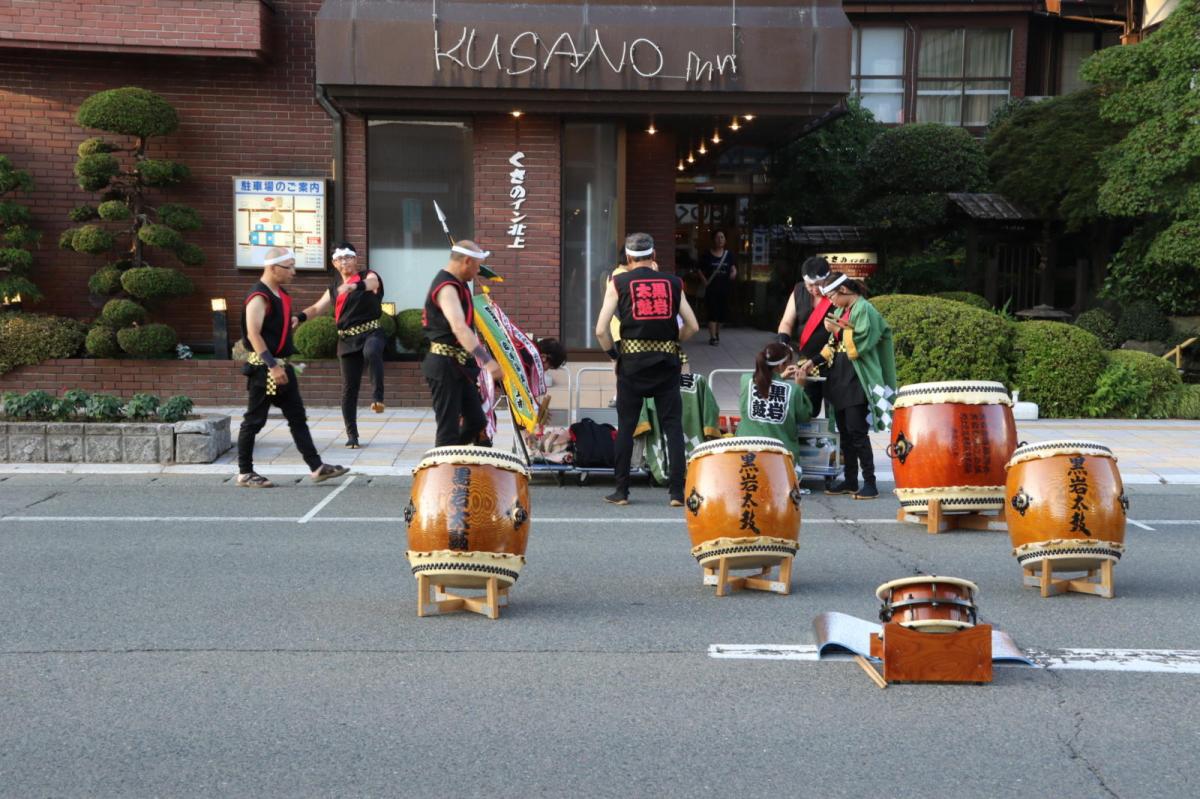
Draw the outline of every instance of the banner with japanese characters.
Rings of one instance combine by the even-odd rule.
[[[274,247],[288,247],[295,251],[297,270],[316,270],[324,268],[326,252],[326,181],[320,178],[243,177],[233,177],[236,252],[235,265],[239,268],[261,268],[266,252]]]

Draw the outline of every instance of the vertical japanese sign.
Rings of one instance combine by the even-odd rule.
[[[527,200],[527,191],[524,185],[526,173],[524,162],[525,154],[519,151],[510,156],[509,163],[513,168],[509,174],[510,180],[510,205],[512,209],[512,214],[507,234],[511,240],[507,247],[509,249],[525,249],[526,222],[527,214],[522,213],[522,207]]]
[[[324,179],[301,178],[233,177],[235,224],[235,265],[239,268],[261,268],[265,253],[273,247],[289,247],[296,253],[298,269],[323,269],[326,249],[326,184]]]

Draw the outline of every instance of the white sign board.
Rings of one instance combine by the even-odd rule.
[[[246,177],[233,177],[236,252],[235,263],[237,268],[260,269],[267,251],[274,247],[289,247],[295,252],[298,270],[317,270],[325,268],[326,240],[326,181],[320,178],[302,178]]]

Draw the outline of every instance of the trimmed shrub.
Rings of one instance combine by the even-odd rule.
[[[85,347],[88,354],[96,358],[115,358],[122,354],[118,343],[115,330],[105,325],[99,325],[91,329],[87,334],[85,342]]]
[[[151,246],[173,251],[181,247],[184,242],[183,237],[174,229],[165,225],[155,224],[145,224],[138,230],[138,238],[144,243]]]
[[[144,322],[146,318],[146,310],[138,304],[128,299],[114,299],[106,303],[101,312],[100,318],[103,323],[112,328],[117,329]]]
[[[92,137],[81,142],[77,148],[77,155],[82,157],[96,153],[106,153],[111,152],[116,149],[116,145],[112,144],[101,137]]]
[[[149,267],[127,269],[120,277],[120,285],[129,294],[140,299],[151,301],[166,297],[187,295],[193,291],[193,284],[187,276],[173,269]]]
[[[384,334],[389,340],[396,337],[398,328],[397,322],[395,317],[387,313],[382,313],[380,319],[381,328]]]
[[[1083,329],[1065,323],[1046,321],[1030,321],[1015,324],[1013,340],[1014,363],[1013,386],[1020,391],[1021,399],[1038,403],[1041,416],[1064,418],[1083,416],[1106,364],[1103,346],[1097,337]]]
[[[1167,341],[1172,333],[1169,321],[1158,305],[1150,301],[1140,300],[1129,303],[1123,310],[1116,327],[1116,337],[1119,343],[1129,340],[1148,341]]]
[[[122,221],[130,218],[132,213],[127,204],[118,200],[111,200],[100,203],[97,209],[97,213],[100,218],[105,221]]]
[[[103,296],[114,294],[121,289],[122,271],[113,265],[99,270],[89,277],[88,288],[90,293]]]
[[[298,352],[303,358],[331,358],[336,354],[337,338],[336,325],[331,316],[320,316],[306,321],[297,328],[294,335],[294,342]]]
[[[418,308],[402,310],[396,317],[398,339],[405,348],[414,352],[420,351],[424,346],[425,342],[422,324],[422,318],[423,310]]]
[[[203,250],[198,245],[191,243],[185,243],[175,252],[175,256],[186,266],[198,266],[204,264],[206,259]]]
[[[193,209],[185,205],[173,203],[164,203],[157,208],[161,223],[176,230],[185,232],[198,230],[201,226],[201,220],[199,214]]]
[[[1147,385],[1147,391],[1142,401],[1132,407],[1132,413],[1122,414],[1133,418],[1169,418],[1175,410],[1177,399],[1176,394],[1182,383],[1181,377],[1171,361],[1142,352],[1129,350],[1115,350],[1107,353],[1108,363],[1125,365],[1136,374],[1139,382]]]
[[[183,181],[189,177],[190,171],[186,166],[169,160],[145,159],[138,162],[137,170],[146,185],[158,187],[167,186]]]
[[[177,343],[177,335],[171,327],[163,324],[150,324],[145,326],[125,328],[117,331],[117,341],[123,351],[135,357],[148,358],[165,354],[173,351]]]
[[[1200,384],[1186,384],[1180,386],[1176,393],[1176,406],[1173,414],[1176,418],[1193,420],[1200,419]]]
[[[89,97],[81,104],[76,116],[77,123],[82,127],[145,138],[170,134],[177,129],[179,122],[175,109],[160,96],[150,91],[135,87],[126,87],[99,92]]]
[[[973,292],[961,291],[947,291],[933,294],[934,297],[955,301],[962,302],[985,311],[992,311],[993,308],[986,298]]]
[[[886,295],[870,300],[892,327],[894,337],[898,380],[900,384],[954,380],[990,380],[1009,384],[1012,325],[999,316],[956,301],[910,295]]]
[[[74,208],[68,212],[68,218],[72,221],[78,223],[83,223],[97,219],[99,215],[97,207],[85,204]],[[60,236],[60,247],[67,248],[63,243],[63,239]],[[64,235],[68,232],[74,231],[64,231]]]
[[[1116,349],[1121,342],[1116,335],[1117,324],[1113,316],[1102,308],[1096,308],[1084,312],[1075,320],[1074,324],[1079,327],[1090,332],[1098,338],[1106,349]]]
[[[111,179],[120,173],[120,161],[110,153],[104,152],[100,152],[80,157],[73,168],[79,186],[86,191],[97,191],[104,188],[110,183]]]
[[[0,314],[0,373],[19,366],[36,364],[48,359],[69,358],[75,356],[83,346],[86,332],[84,325],[72,319],[23,313]]]
[[[63,232],[65,237],[68,232],[73,232],[68,248],[80,253],[93,254],[100,254],[112,248],[115,242],[113,235],[106,230],[95,225],[86,225],[72,231]]]

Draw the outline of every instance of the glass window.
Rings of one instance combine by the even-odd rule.
[[[1009,29],[985,28],[981,29],[930,29],[921,31],[918,61],[916,117],[918,121],[971,126],[987,125],[993,111],[1009,96],[1011,87],[1011,33]]]
[[[368,265],[384,278],[386,300],[395,302],[398,310],[423,307],[425,292],[437,271],[448,263],[449,244],[434,211],[435,200],[447,215],[452,234],[457,238],[473,238],[473,149],[471,124],[463,121],[370,120],[368,131],[368,196],[369,244]]]
[[[1059,94],[1068,94],[1085,88],[1089,85],[1080,77],[1079,72],[1083,62],[1095,52],[1095,35],[1091,32],[1063,32],[1060,62],[1060,73]]]
[[[862,105],[873,113],[876,119],[882,122],[892,124],[903,122],[904,74],[904,51],[905,33],[903,28],[868,27],[855,29],[852,41],[852,91],[861,98]]]
[[[618,131],[613,123],[567,123],[563,129],[562,214],[562,267],[561,290],[562,340],[568,348],[597,348],[594,329],[607,285],[607,278],[616,265],[618,241]]]

